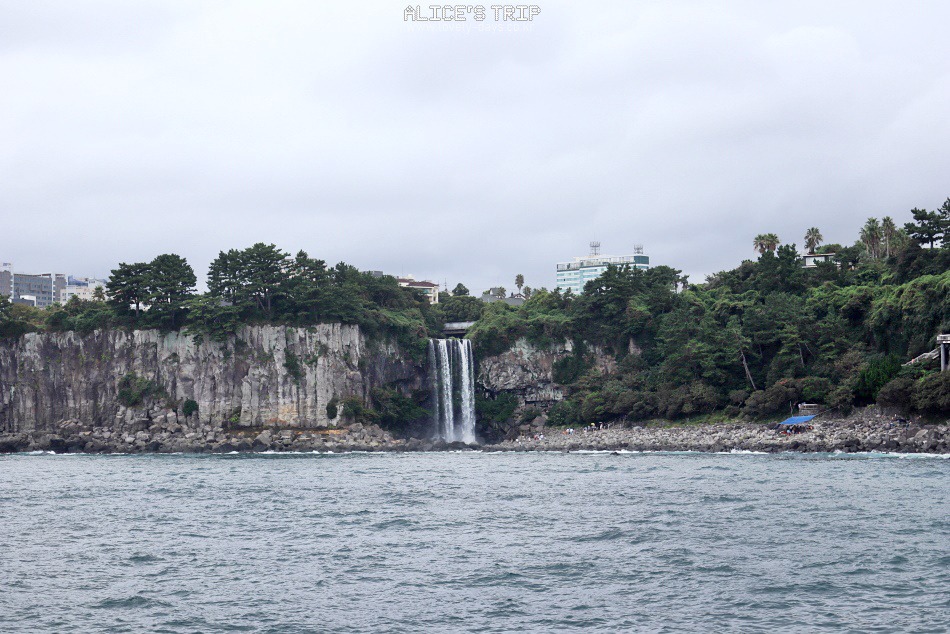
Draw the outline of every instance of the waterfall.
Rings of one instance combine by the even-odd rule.
[[[452,358],[447,340],[438,340],[439,366],[439,385],[440,391],[439,395],[442,425],[440,437],[450,442],[456,440],[455,435],[454,417]]]
[[[436,438],[449,442],[459,441],[471,444],[476,442],[475,431],[474,394],[474,362],[471,341],[462,339],[438,339],[429,341],[428,350],[432,398],[433,426]]]
[[[474,381],[472,344],[470,340],[458,339],[460,346],[459,352],[461,381],[460,387],[461,395],[461,425],[459,431],[459,439],[463,442],[471,444],[476,442],[475,433],[474,390]]]

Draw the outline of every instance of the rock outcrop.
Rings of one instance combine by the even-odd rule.
[[[817,422],[811,430],[793,434],[781,433],[772,426],[760,424],[674,425],[663,424],[638,427],[615,427],[607,429],[578,429],[571,433],[567,430],[553,429],[484,447],[485,451],[566,451],[589,450],[676,451],[722,452],[745,451],[773,453],[780,452],[843,452],[950,453],[950,428],[945,424],[929,424],[899,423],[875,417],[855,420],[829,420]]]
[[[374,387],[392,383],[407,388],[423,386],[425,368],[409,359],[393,344],[367,340],[356,325],[327,324],[304,328],[273,326],[244,327],[227,342],[197,341],[191,336],[178,332],[103,330],[87,333],[34,333],[0,343],[0,432],[11,434],[44,431],[55,433],[62,420],[76,420],[85,425],[121,431],[158,424],[205,426],[216,428],[269,427],[321,428],[339,422],[340,411],[327,406],[351,395],[367,398]],[[198,410],[185,418],[185,402],[193,400]],[[120,387],[131,385],[133,394],[120,395]],[[135,390],[146,394],[139,402]]]
[[[561,401],[564,396],[563,387],[554,381],[554,365],[558,361],[574,354],[574,344],[568,339],[545,348],[540,348],[522,338],[516,341],[510,349],[500,354],[479,360],[477,381],[483,389],[493,394],[504,392],[515,394],[522,405],[535,405],[543,407]],[[613,372],[616,368],[616,361],[596,347],[589,347],[586,353],[587,359],[604,372]]]
[[[17,452],[100,453],[221,453],[244,452],[341,452],[364,451],[372,452],[457,450],[477,447],[420,438],[398,438],[374,424],[354,423],[332,428],[263,428],[214,426],[191,419],[182,423],[137,421],[120,428],[87,425],[78,420],[65,420],[56,425],[53,430],[0,434],[0,454]]]

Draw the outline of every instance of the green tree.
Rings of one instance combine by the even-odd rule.
[[[465,296],[469,296],[469,289],[460,282],[453,288],[452,295],[456,297]]]
[[[484,309],[487,304],[478,298],[467,296],[450,296],[439,305],[446,322],[457,322],[474,321],[480,318]]]
[[[946,248],[950,248],[950,239],[948,239],[948,234],[950,234],[950,198],[947,198],[940,208],[936,212],[939,217],[940,231],[942,246]]]
[[[209,270],[208,285],[210,294],[238,306],[247,317],[269,320],[273,319],[276,300],[284,293],[287,276],[286,270],[290,265],[288,255],[272,244],[257,243],[251,247],[240,251],[234,249],[221,253],[211,264]]]
[[[880,254],[880,248],[882,237],[882,232],[880,222],[875,218],[868,218],[860,233],[860,240],[864,246],[866,251],[871,258],[878,258]]]
[[[853,392],[855,396],[862,402],[866,404],[875,401],[881,388],[897,376],[901,369],[901,360],[895,355],[873,357],[860,369]]]
[[[804,243],[809,254],[815,253],[815,251],[819,245],[823,242],[824,238],[817,227],[811,227],[806,232],[804,238]]]
[[[286,267],[286,278],[280,282],[282,289],[282,317],[291,323],[306,324],[318,322],[326,318],[331,289],[331,274],[324,260],[312,258],[301,249]]]
[[[775,233],[768,233],[766,234],[760,234],[755,237],[753,243],[753,248],[763,255],[766,251],[774,252],[781,241]]]
[[[184,258],[175,254],[164,254],[156,257],[148,265],[146,271],[146,301],[150,307],[147,316],[151,324],[174,329],[181,326],[186,303],[194,294],[196,279],[193,269]]]
[[[241,324],[240,309],[217,297],[207,294],[194,297],[188,303],[188,323],[185,330],[199,339],[206,336],[215,341],[222,342],[237,331]]]
[[[885,216],[881,222],[881,236],[883,241],[884,251],[884,257],[888,259],[891,255],[891,249],[895,244],[898,239],[898,229],[893,219],[889,216]]]
[[[922,245],[927,244],[933,249],[936,241],[944,234],[945,228],[942,216],[937,212],[929,212],[923,209],[914,208],[910,211],[915,222],[905,223],[905,230],[910,237]]]
[[[411,398],[402,394],[397,389],[387,388],[374,388],[372,392],[372,401],[375,410],[378,414],[378,421],[381,427],[397,434],[405,434],[413,421],[417,421],[428,418],[429,413],[419,405]]]
[[[17,337],[34,329],[24,320],[18,319],[15,313],[15,306],[6,295],[0,294],[0,339]]]
[[[515,276],[515,284],[518,289],[519,295],[521,292],[521,290],[524,285],[524,276],[520,273]]]
[[[149,296],[149,265],[145,263],[134,263],[130,264],[120,263],[117,268],[111,271],[111,275],[107,283],[109,301],[118,314],[126,315],[132,312],[134,306],[134,314],[137,320],[143,304],[147,304]]]

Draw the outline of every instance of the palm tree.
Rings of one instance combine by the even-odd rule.
[[[860,233],[860,239],[869,255],[873,258],[879,257],[879,250],[881,239],[881,226],[879,222],[876,218],[869,218],[866,222]]]
[[[521,291],[521,290],[524,285],[524,279],[523,275],[519,273],[519,274],[516,275],[515,280],[515,284],[518,289],[520,295]]]
[[[754,239],[753,246],[755,250],[759,251],[760,255],[768,251],[774,252],[777,247],[780,243],[779,237],[773,233],[769,233],[765,234],[759,234]]]
[[[809,254],[813,254],[818,246],[823,242],[823,237],[817,227],[812,227],[807,230],[804,238],[804,242]]]
[[[898,230],[894,221],[890,216],[885,216],[881,222],[881,232],[884,240],[885,256],[889,258],[891,246],[897,237]]]

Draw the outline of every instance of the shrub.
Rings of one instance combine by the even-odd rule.
[[[373,401],[378,417],[379,424],[384,428],[397,433],[404,433],[411,422],[426,417],[429,413],[410,398],[391,388],[375,388],[373,392]]]
[[[873,358],[862,367],[858,374],[854,392],[855,396],[864,403],[875,401],[881,388],[897,375],[901,369],[901,362],[899,358],[893,355]]]
[[[480,421],[489,421],[499,423],[504,423],[510,421],[519,404],[516,395],[504,392],[497,395],[494,399],[476,396],[476,412],[477,416]]]
[[[808,376],[801,380],[802,390],[802,398],[805,402],[814,403],[825,403],[833,387],[831,381],[823,377]]]
[[[767,389],[755,392],[747,399],[744,409],[745,414],[754,418],[758,418],[791,411],[791,407],[799,398],[801,393],[799,384],[795,381],[785,380],[778,382]]]
[[[139,377],[133,372],[125,375],[118,381],[118,399],[119,403],[126,407],[135,407],[141,405],[147,401],[152,397],[161,393],[160,388],[152,381],[143,377]]]
[[[342,402],[343,416],[353,422],[366,423],[376,422],[379,416],[377,412],[370,407],[369,408],[359,396],[349,396],[344,398]]]
[[[328,419],[332,420],[337,418],[338,412],[338,400],[334,397],[327,403],[326,410],[327,415]]]
[[[628,416],[636,420],[642,420],[654,417],[657,413],[658,400],[656,395],[650,392],[636,392],[632,394],[632,403],[627,413]]]
[[[740,390],[733,390],[729,392],[728,397],[730,403],[734,406],[739,406],[743,405],[750,395],[747,390],[742,389]]]
[[[526,407],[521,413],[520,418],[520,422],[523,424],[532,422],[542,414],[541,410],[536,407],[532,406],[530,407]]]
[[[689,387],[689,395],[683,407],[683,414],[709,413],[718,408],[722,403],[722,398],[720,393],[713,387],[703,382],[694,382]]]
[[[833,390],[828,397],[827,404],[833,409],[844,415],[850,414],[854,406],[854,394],[852,388],[846,385],[841,385]]]
[[[198,405],[196,401],[192,399],[188,399],[184,401],[182,409],[183,414],[185,417],[189,417],[198,412]]]
[[[549,409],[548,414],[548,422],[553,425],[561,426],[574,424],[578,422],[578,409],[576,404],[568,400],[561,400]]]
[[[915,383],[913,399],[916,408],[922,412],[934,414],[941,414],[950,413],[950,372],[937,372],[923,377]]]
[[[289,350],[285,350],[284,354],[285,358],[284,365],[289,375],[293,378],[296,383],[300,382],[304,374],[299,361],[295,353]]]
[[[671,419],[677,418],[683,414],[684,406],[689,398],[689,390],[687,386],[682,386],[671,389],[662,389],[657,392],[657,413],[661,416]]]
[[[882,406],[898,407],[904,409],[911,409],[914,405],[913,401],[915,382],[913,378],[908,376],[898,376],[882,386],[877,395],[877,403]]]
[[[566,385],[572,384],[586,372],[587,368],[587,364],[582,354],[576,354],[559,359],[552,364],[552,377],[555,383]]]

